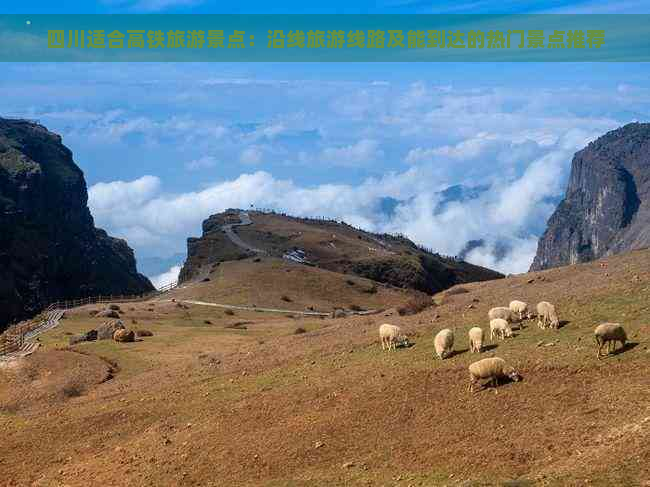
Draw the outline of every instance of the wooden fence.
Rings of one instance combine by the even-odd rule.
[[[143,301],[162,294],[178,286],[178,282],[176,281],[163,286],[153,292],[136,295],[104,295],[81,298],[69,300],[57,301],[50,304],[41,312],[29,321],[16,324],[11,326],[0,335],[0,356],[15,352],[23,348],[26,340],[26,335],[43,325],[48,319],[48,315],[58,310],[65,310],[91,304],[99,304],[117,302],[134,302]]]

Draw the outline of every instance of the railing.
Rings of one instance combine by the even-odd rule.
[[[174,281],[161,287],[154,291],[137,295],[104,295],[67,300],[53,302],[31,320],[11,326],[0,335],[0,356],[15,352],[22,349],[26,340],[26,335],[43,325],[49,319],[43,314],[50,314],[57,310],[65,310],[91,304],[98,304],[116,302],[134,302],[143,301],[162,294],[178,286],[178,281]]]

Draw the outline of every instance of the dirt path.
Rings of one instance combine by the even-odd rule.
[[[307,316],[330,316],[330,313],[326,313],[309,311],[301,311],[281,309],[269,308],[255,307],[231,305],[220,304],[201,301],[189,300],[183,300],[180,302],[187,304],[192,304],[205,306],[209,306],[227,309],[233,309],[249,311],[291,314],[299,314]]]
[[[258,253],[267,253],[260,249],[253,247],[245,242],[237,235],[233,229],[234,227],[239,226],[251,225],[252,223],[251,219],[247,212],[241,211],[239,214],[240,222],[238,223],[226,224],[221,227],[224,231],[230,240],[237,246],[249,252]]]

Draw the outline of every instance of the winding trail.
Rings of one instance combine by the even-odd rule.
[[[38,326],[24,334],[23,337],[24,342],[21,348],[11,353],[0,355],[0,364],[5,363],[24,357],[33,353],[38,347],[40,343],[32,341],[32,340],[41,334],[59,325],[59,321],[62,317],[65,311],[58,309],[49,312],[45,320],[41,322]]]
[[[242,210],[239,214],[240,222],[222,225],[221,227],[224,231],[230,240],[237,246],[249,252],[266,254],[265,250],[258,249],[250,245],[245,242],[237,235],[233,229],[237,226],[243,226],[250,225],[253,223],[248,213]]]
[[[248,311],[263,312],[290,314],[298,314],[308,316],[324,316],[326,317],[332,315],[329,313],[311,311],[301,311],[281,309],[246,306],[230,305],[220,304],[201,301],[189,300],[181,300],[182,303],[198,305],[215,307],[227,309],[232,309]]]

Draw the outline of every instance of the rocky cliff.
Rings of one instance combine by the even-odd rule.
[[[137,273],[134,254],[125,241],[108,236],[105,231],[95,228],[93,219],[87,206],[87,189],[83,173],[73,160],[71,151],[63,145],[60,137],[38,124],[27,121],[0,119],[0,330],[10,322],[30,316],[44,305],[55,300],[101,294],[127,294],[151,291],[153,287],[147,278]]]
[[[565,197],[549,220],[547,228],[539,242],[537,253],[530,270],[537,270],[589,261],[609,255],[650,246],[650,124],[632,123],[604,135],[576,154],[573,159],[571,173]]]

